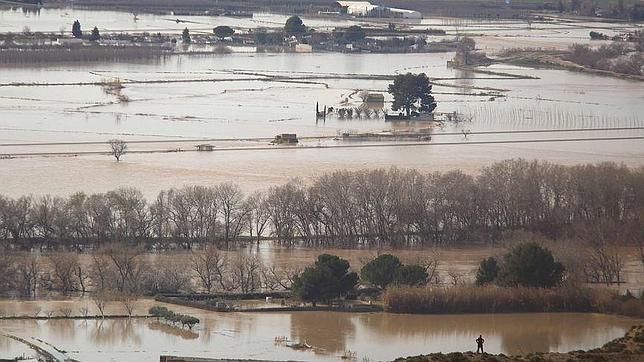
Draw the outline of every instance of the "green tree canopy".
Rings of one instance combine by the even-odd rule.
[[[359,26],[355,25],[348,27],[344,32],[344,37],[345,41],[350,42],[357,42],[363,40],[365,37],[365,32],[363,28]]]
[[[357,273],[349,271],[349,262],[334,255],[322,254],[318,258],[314,266],[309,266],[299,275],[294,278],[292,289],[295,294],[302,300],[312,302],[314,306],[319,301],[329,302],[332,299],[344,295],[356,286],[358,279]]]
[[[488,284],[494,282],[498,275],[499,269],[497,260],[493,257],[489,257],[483,260],[482,260],[477,271],[476,278],[476,284],[480,286]]]
[[[81,25],[78,19],[73,23],[72,28],[72,35],[76,38],[81,38],[82,36],[82,32]]]
[[[395,276],[395,284],[414,286],[421,286],[427,284],[428,275],[424,267],[417,265],[404,265],[397,269]]]
[[[551,251],[534,242],[526,242],[518,245],[511,249],[509,253],[504,255],[503,262],[498,274],[497,283],[501,285],[508,286],[543,287],[548,288],[560,284],[563,278],[564,266],[560,263],[555,261]]]
[[[435,109],[437,105],[434,98],[431,94],[432,90],[432,86],[429,82],[429,78],[423,73],[417,74],[408,73],[406,74],[396,75],[394,79],[394,83],[389,85],[388,92],[393,95],[394,99],[392,106],[392,110],[396,111],[400,110],[404,110],[409,117],[412,111],[418,111],[431,113]]]
[[[390,254],[383,254],[380,255],[363,266],[360,273],[363,280],[376,286],[384,290],[389,284],[393,283],[398,269],[403,265],[397,257]]]
[[[191,43],[191,37],[188,28],[186,27],[182,32],[182,42],[187,44],[190,43]]]
[[[294,15],[287,19],[284,29],[287,34],[290,35],[294,35],[301,34],[306,32],[306,27],[303,22],[299,16]]]
[[[95,26],[92,30],[92,31],[89,38],[90,41],[96,41],[100,40],[101,36],[100,35],[99,29]]]
[[[213,33],[218,37],[221,39],[232,36],[235,32],[235,30],[228,26],[218,26],[213,29]]]

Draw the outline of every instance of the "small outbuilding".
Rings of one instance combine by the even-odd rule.
[[[213,151],[215,147],[214,145],[210,144],[199,144],[195,146],[197,149],[197,151]]]
[[[273,141],[274,144],[297,144],[299,141],[296,134],[292,134],[285,133],[277,135]]]

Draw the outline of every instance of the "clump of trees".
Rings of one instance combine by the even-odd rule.
[[[311,302],[315,307],[317,302],[322,301],[329,305],[331,299],[337,298],[345,295],[355,287],[358,282],[358,275],[350,270],[349,262],[334,255],[326,254],[321,254],[313,266],[308,267],[300,274],[294,278],[292,288],[294,294],[302,300]]]
[[[92,30],[91,34],[90,35],[89,40],[94,42],[100,40],[101,36],[98,28],[95,26]]]
[[[391,284],[418,286],[425,285],[428,281],[428,274],[425,267],[417,264],[404,265],[396,256],[389,254],[383,254],[370,261],[361,268],[360,275],[362,280],[372,284],[382,289],[386,289]]]
[[[213,32],[218,38],[223,39],[232,36],[235,32],[235,30],[228,26],[218,26],[213,29]]]
[[[300,17],[295,15],[288,18],[284,26],[284,30],[287,35],[299,35],[305,33],[307,30],[307,28]]]
[[[72,36],[76,38],[82,38],[82,32],[81,25],[79,21],[80,20],[75,20],[72,26]]]
[[[413,112],[420,112],[431,113],[436,108],[437,104],[432,94],[432,87],[425,73],[416,74],[408,73],[406,74],[396,75],[393,83],[388,86],[388,92],[393,95],[394,99],[392,106],[393,111],[403,110],[408,117]]]
[[[500,264],[494,257],[490,257],[482,261],[477,271],[476,280],[476,285],[484,285],[492,282],[502,286],[515,287],[530,287],[549,288],[557,286],[562,282],[564,274],[564,266],[559,262],[555,261],[551,251],[541,246],[535,242],[522,243],[512,248],[508,253],[503,256],[503,260]]]
[[[201,321],[197,318],[192,316],[176,313],[164,307],[154,306],[149,309],[149,314],[158,319],[162,318],[174,325],[177,324],[181,324],[185,329],[186,325],[190,330]]]
[[[192,40],[191,39],[190,33],[188,28],[186,26],[182,32],[182,42],[185,44],[190,44]]]

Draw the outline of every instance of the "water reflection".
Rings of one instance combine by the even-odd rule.
[[[294,341],[299,342],[306,343],[325,353],[336,354],[347,350],[347,340],[355,339],[356,328],[353,320],[350,314],[342,313],[322,313],[314,312],[312,313],[293,313],[291,316],[291,336]]]
[[[215,313],[183,307],[173,306],[177,313],[188,313],[200,319],[201,323],[192,331],[153,320],[130,319],[74,321],[68,320],[37,321],[0,320],[0,330],[26,338],[35,337],[73,353],[78,360],[109,361],[117,352],[120,360],[157,361],[161,353],[217,358],[256,358],[260,355],[267,360],[335,360],[346,350],[357,352],[359,359],[364,357],[374,360],[390,360],[399,356],[436,352],[466,351],[475,349],[474,339],[481,333],[486,340],[486,350],[493,353],[520,354],[543,351],[564,351],[595,348],[612,339],[622,336],[629,327],[643,321],[604,315],[563,313],[557,314],[441,315],[408,315],[379,313],[361,314],[317,312],[275,313]],[[315,347],[315,351],[300,351],[274,344],[275,336],[286,336],[297,342],[305,342]],[[12,348],[9,342],[0,339],[0,348]]]
[[[191,330],[189,330],[168,324],[161,322],[154,321],[154,322],[147,323],[148,329],[155,331],[159,331],[175,336],[177,336],[183,339],[197,339],[200,335]],[[207,340],[203,342],[208,342]]]

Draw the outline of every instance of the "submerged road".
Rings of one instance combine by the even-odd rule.
[[[544,139],[516,140],[475,141],[435,142],[418,142],[367,144],[318,145],[294,146],[228,147],[215,148],[207,152],[230,151],[282,150],[287,149],[295,150],[304,149],[357,148],[396,147],[425,146],[475,145],[498,144],[519,144],[542,143],[572,142],[607,141],[630,140],[644,140],[644,135],[642,136],[610,137],[576,138]],[[41,152],[0,154],[0,159],[4,158],[8,159],[16,157],[63,156],[98,155],[110,155],[110,152],[100,151],[82,151],[78,152],[67,151],[63,152]],[[140,150],[128,151],[128,153],[139,154],[149,153],[196,152],[201,152],[195,149],[183,150],[165,150]]]

